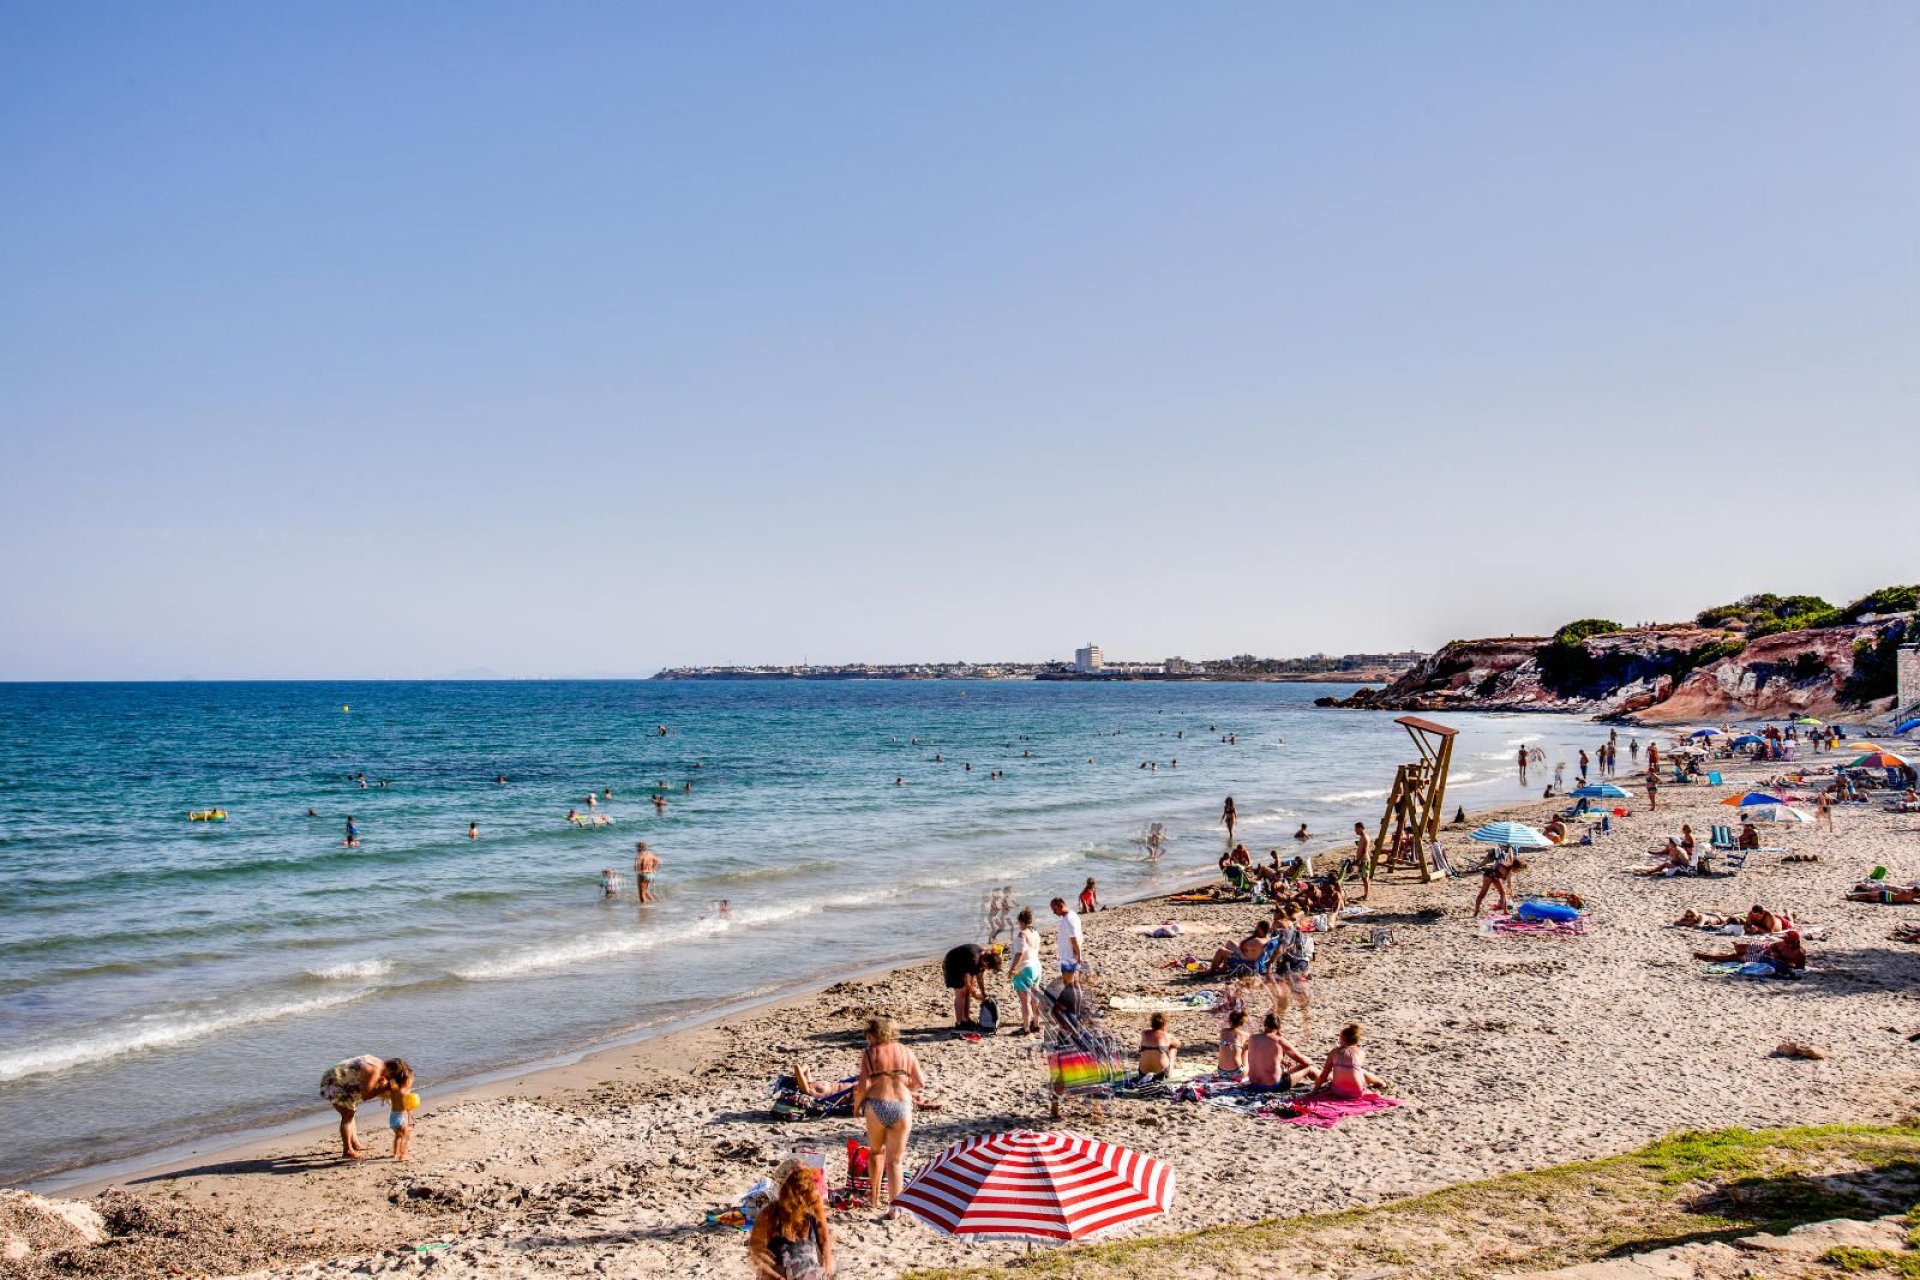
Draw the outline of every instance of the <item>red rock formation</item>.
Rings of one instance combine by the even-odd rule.
[[[1423,711],[1555,711],[1614,716],[1648,722],[1858,714],[1875,709],[1847,703],[1843,694],[1854,668],[1854,645],[1897,623],[1881,622],[1777,633],[1744,645],[1736,632],[1681,624],[1628,629],[1563,645],[1544,637],[1515,637],[1452,642],[1383,689],[1362,691],[1345,700],[1323,700],[1328,705]]]

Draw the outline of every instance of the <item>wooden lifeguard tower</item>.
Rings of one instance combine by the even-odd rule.
[[[1418,751],[1419,759],[1399,766],[1369,856],[1372,870],[1410,865],[1416,867],[1423,882],[1431,882],[1437,869],[1433,853],[1444,817],[1443,806],[1456,729],[1412,716],[1402,716],[1394,722],[1406,728]]]

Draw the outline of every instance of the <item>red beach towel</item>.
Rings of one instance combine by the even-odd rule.
[[[1293,1100],[1292,1104],[1299,1114],[1276,1116],[1287,1122],[1329,1129],[1333,1128],[1343,1119],[1372,1113],[1400,1106],[1402,1101],[1370,1093],[1356,1098],[1341,1098],[1328,1095],[1310,1095]]]

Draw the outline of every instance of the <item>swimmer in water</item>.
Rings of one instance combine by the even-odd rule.
[[[1305,841],[1311,838],[1307,823],[1303,822],[1295,833],[1294,838],[1298,841]]]
[[[307,812],[307,817],[313,818],[318,816],[316,810],[310,807]]]
[[[894,783],[895,786],[904,786],[904,780],[902,776],[896,776]]]
[[[665,796],[656,793],[652,798],[652,803],[657,815],[664,815],[667,803]]]
[[[584,825],[584,819],[578,814],[577,810],[570,808],[566,816],[566,820],[571,824],[576,826],[580,826]]]
[[[479,835],[477,823],[470,821],[469,828],[467,833],[468,839],[477,839]]]
[[[596,795],[590,791],[585,795],[585,804],[590,808],[595,807],[598,803]]]
[[[606,868],[601,872],[600,884],[603,900],[616,898],[618,891],[613,869]]]
[[[727,920],[731,920],[731,910],[729,901],[725,898],[718,900],[716,906],[717,914],[720,919]]]
[[[346,817],[344,846],[351,848],[359,847],[357,827],[351,814]]]

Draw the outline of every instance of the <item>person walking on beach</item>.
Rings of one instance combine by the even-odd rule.
[[[1585,749],[1580,749],[1578,753],[1578,779],[1581,785],[1585,784],[1589,774],[1590,758]]]
[[[1657,811],[1658,806],[1657,799],[1659,783],[1658,769],[1650,766],[1646,774],[1645,787],[1650,810]],[[1651,747],[1649,753],[1651,757]]]
[[[1085,962],[1081,922],[1078,914],[1069,909],[1064,898],[1056,897],[1051,900],[1050,909],[1056,917],[1057,955],[1060,971],[1064,974],[1077,973]]]
[[[869,1018],[865,1031],[866,1046],[860,1058],[852,1099],[855,1114],[864,1120],[873,1162],[869,1207],[877,1212],[882,1181],[886,1184],[890,1204],[902,1192],[904,1155],[911,1129],[915,1094],[925,1086],[920,1067],[912,1050],[901,1044],[894,1020],[883,1016]]]
[[[1528,784],[1529,753],[1524,744],[1517,753],[1517,760],[1519,780],[1523,787]]]
[[[1230,848],[1234,843],[1234,835],[1237,816],[1234,800],[1231,795],[1227,795],[1224,803],[1221,818],[1226,830],[1226,843]]]
[[[661,865],[661,859],[651,850],[646,841],[637,841],[634,868],[636,877],[639,903],[649,904],[655,901],[652,890],[653,881]]]
[[[1037,992],[1042,972],[1039,940],[1031,909],[1022,907],[1017,918],[1018,928],[1014,938],[1011,955],[1012,986],[1018,1000],[1021,1016],[1021,1030],[1014,1034],[1031,1034],[1040,1032],[1040,1010]]]
[[[790,1158],[775,1171],[773,1198],[760,1210],[748,1238],[748,1255],[757,1280],[825,1280],[835,1269],[832,1235],[822,1188],[812,1169]]]
[[[1826,791],[1820,791],[1816,797],[1816,828],[1823,825],[1831,835],[1834,830],[1830,794]]]

